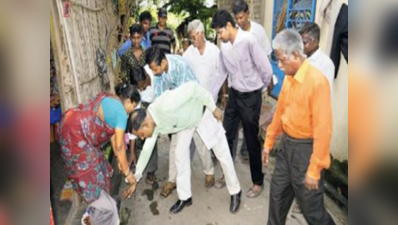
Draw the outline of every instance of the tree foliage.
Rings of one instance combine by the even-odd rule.
[[[175,14],[188,13],[189,16],[185,18],[184,22],[181,23],[181,25],[178,30],[182,31],[183,30],[184,30],[188,23],[193,20],[198,19],[202,21],[206,28],[209,21],[209,20],[215,13],[217,9],[217,5],[213,5],[212,7],[207,7],[205,3],[207,1],[205,0],[171,0],[163,6],[164,8],[168,9],[168,11],[173,13]],[[208,34],[207,31],[206,34]]]
[[[170,10],[168,11],[178,14],[184,12],[186,12],[190,14],[189,18],[193,20],[194,19],[206,20],[207,19],[213,16],[217,9],[217,6],[215,5],[209,8],[205,5],[205,0],[170,0],[169,3],[165,4],[164,7],[168,9]]]

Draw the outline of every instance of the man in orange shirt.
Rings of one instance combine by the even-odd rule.
[[[272,122],[267,131],[263,152],[263,163],[267,166],[269,154],[275,143],[275,139],[282,134],[282,150],[277,153],[276,164],[271,183],[269,214],[268,225],[274,225],[285,224],[288,213],[295,196],[308,224],[335,224],[325,207],[323,197],[324,189],[323,185],[324,181],[323,171],[330,166],[330,157],[329,148],[332,131],[332,114],[329,82],[324,74],[309,63],[305,56],[302,38],[296,30],[287,29],[279,33],[273,41],[273,47],[279,62],[279,66],[286,75],[278,101],[276,111]]]

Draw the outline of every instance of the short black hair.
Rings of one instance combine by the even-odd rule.
[[[245,13],[249,11],[249,7],[246,1],[242,0],[236,0],[233,5],[232,10],[234,15],[236,15],[242,12],[246,12]]]
[[[137,87],[134,85],[123,83],[121,83],[115,87],[115,92],[118,97],[123,100],[128,99],[129,99],[133,102],[137,103],[138,104],[141,100],[140,94]]]
[[[131,84],[136,85],[138,85],[139,82],[145,80],[146,78],[146,74],[144,68],[140,66],[134,66],[130,72],[130,78]]]
[[[153,20],[151,13],[149,11],[145,11],[141,13],[139,17],[139,21],[142,22],[146,20],[150,20],[148,21],[152,22],[152,18]]]
[[[300,35],[307,34],[311,35],[309,36],[311,37],[318,42],[320,41],[320,36],[321,30],[320,32],[320,27],[315,23],[309,22],[311,23],[306,23],[301,27],[299,31]]]
[[[233,18],[229,12],[225,10],[217,10],[214,16],[211,24],[211,28],[213,28],[213,29],[226,27],[229,21],[234,28],[236,26],[235,22]]]
[[[133,34],[137,33],[142,34],[143,34],[143,29],[141,25],[139,24],[133,24],[130,28],[130,35],[133,36]]]
[[[129,124],[130,131],[138,131],[140,128],[147,115],[146,109],[140,108],[135,110],[131,113]]]
[[[149,47],[145,52],[145,63],[149,65],[150,64],[154,62],[159,66],[164,58],[165,60],[166,58],[165,53],[159,47],[153,46],[151,47]]]

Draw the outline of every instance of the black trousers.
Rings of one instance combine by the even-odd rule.
[[[231,153],[234,158],[232,159],[235,160],[238,150],[239,134],[240,126],[237,131],[236,137],[234,142],[233,147],[231,150]],[[246,139],[243,135],[243,140],[242,142],[241,149],[240,151],[242,156],[249,153],[248,152],[246,141]]]
[[[303,184],[313,150],[313,140],[300,140],[292,138],[284,134],[282,138],[282,150],[277,153],[276,164],[275,170],[272,178],[271,185],[268,225],[282,225],[286,223],[286,219],[294,198],[296,197],[298,203],[307,222],[311,225],[331,225],[335,224],[330,215],[326,210],[324,204],[324,175],[322,174],[318,191],[309,191]]]
[[[224,125],[228,142],[232,157],[234,158],[233,148],[234,142],[237,137],[237,131],[239,127],[239,123],[242,122],[244,134],[249,152],[250,166],[252,182],[257,185],[262,185],[263,183],[264,175],[262,171],[262,148],[259,136],[259,118],[261,110],[262,100],[262,94],[261,89],[256,91],[245,93],[239,92],[231,88],[224,118]]]

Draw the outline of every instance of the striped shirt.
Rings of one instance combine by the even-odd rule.
[[[149,32],[150,34],[150,38],[152,45],[152,46],[156,46],[163,50],[166,54],[170,54],[171,52],[171,45],[174,44],[175,44],[175,37],[173,31],[169,28],[167,27],[162,30],[159,29],[158,25],[157,25],[154,27],[150,28]]]
[[[172,90],[177,88],[183,84],[190,81],[194,81],[198,82],[197,78],[189,65],[182,57],[178,55],[174,55],[166,54],[166,58],[168,62],[168,72],[164,72],[161,76],[155,76],[154,81],[154,87],[156,96],[159,97],[163,93],[168,90]]]

